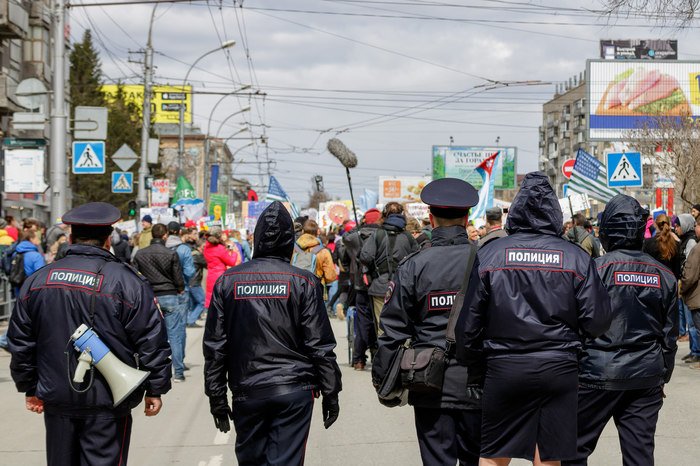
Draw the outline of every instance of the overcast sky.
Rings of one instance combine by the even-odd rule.
[[[542,120],[542,104],[553,97],[554,86],[585,70],[585,59],[599,57],[600,38],[678,38],[680,59],[700,60],[700,35],[695,27],[682,30],[660,27],[656,20],[639,17],[611,18],[599,15],[602,2],[547,0],[436,1],[402,0],[369,1],[361,0],[229,0],[158,5],[153,30],[156,85],[180,85],[190,65],[202,54],[233,38],[237,45],[204,58],[190,74],[189,81],[199,92],[229,92],[248,84],[266,97],[226,97],[217,108],[211,122],[212,132],[231,114],[249,105],[252,110],[230,118],[219,135],[226,138],[245,125],[256,140],[255,145],[238,152],[235,176],[267,185],[268,167],[295,202],[306,205],[313,175],[323,175],[327,192],[334,198],[349,199],[344,167],[324,149],[329,138],[338,137],[358,156],[359,164],[352,172],[356,197],[365,188],[377,190],[379,175],[430,175],[432,145],[441,145],[475,145],[500,145],[517,146],[519,174],[537,169],[538,127]],[[142,57],[128,52],[145,48],[153,5],[71,7],[69,20],[71,41],[80,41],[85,28],[94,30],[107,82],[142,83],[143,68],[128,61]],[[195,125],[206,130],[211,110],[221,96],[196,94],[193,105]],[[550,84],[495,86],[493,82],[539,81]],[[233,139],[229,144],[233,152],[250,141]],[[268,144],[259,143],[264,134]]]

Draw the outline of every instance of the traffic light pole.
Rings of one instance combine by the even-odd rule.
[[[53,44],[53,102],[50,119],[51,129],[50,152],[50,205],[52,222],[63,215],[67,209],[66,140],[67,117],[66,112],[65,93],[65,0],[55,0],[52,20],[54,37]]]

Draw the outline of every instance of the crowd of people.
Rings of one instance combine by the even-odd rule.
[[[116,308],[103,322],[136,338],[125,343],[123,333],[106,332],[105,339],[124,355],[137,355],[134,365],[152,371],[155,378],[145,385],[146,416],[160,411],[160,396],[174,383],[186,381],[186,326],[197,327],[204,318],[205,391],[217,429],[227,433],[232,419],[237,431],[236,451],[240,464],[302,464],[314,397],[322,396],[323,421],[326,429],[338,419],[341,384],[329,319],[354,315],[351,364],[357,372],[372,366],[371,381],[379,392],[393,376],[398,377],[389,395],[379,395],[385,406],[413,405],[420,454],[424,464],[506,465],[514,456],[545,465],[585,465],[609,419],[615,418],[625,464],[653,464],[654,436],[665,385],[672,376],[677,339],[690,341],[690,353],[682,357],[691,369],[700,369],[700,244],[700,204],[688,214],[651,213],[630,196],[616,195],[595,220],[578,213],[567,223],[545,174],[528,173],[510,209],[488,208],[484,224],[476,226],[467,214],[478,201],[477,191],[465,181],[448,178],[428,183],[420,197],[430,210],[425,218],[410,218],[402,204],[394,202],[365,211],[359,223],[349,219],[324,231],[313,218],[291,218],[282,204],[275,201],[260,216],[253,235],[214,227],[200,232],[193,223],[154,223],[148,214],[141,219],[141,231],[131,236],[110,227],[119,217],[117,209],[95,203],[77,207],[48,230],[34,219],[0,221],[0,246],[6,275],[17,256],[22,256],[25,285],[17,284],[18,305],[1,345],[13,353],[12,372],[19,389],[27,394],[27,409],[42,413],[45,398],[52,414],[76,414],[65,407],[86,400],[66,390],[56,395],[41,382],[42,369],[30,365],[41,335],[33,331],[37,304],[57,297],[61,306],[78,309],[62,327],[68,335],[78,320],[96,320],[94,300],[65,301],[81,287]],[[152,340],[146,343],[131,321],[136,307],[145,309],[142,324]],[[109,410],[118,425],[129,431],[130,408]],[[69,261],[80,274],[55,281],[53,273]],[[104,291],[98,278],[106,260],[114,270]],[[50,459],[68,453],[55,442],[47,450]],[[133,281],[133,291],[121,290],[119,280]],[[53,395],[71,400],[57,409]],[[106,410],[98,396],[94,412]],[[47,430],[63,429],[57,419]]]

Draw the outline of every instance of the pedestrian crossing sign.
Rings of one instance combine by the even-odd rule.
[[[104,141],[82,141],[73,143],[72,166],[72,172],[75,174],[105,174],[105,145]]]
[[[607,153],[608,181],[608,187],[639,187],[643,185],[642,176],[642,166],[641,153],[637,152],[633,153]]]
[[[112,172],[112,193],[133,193],[133,172]]]

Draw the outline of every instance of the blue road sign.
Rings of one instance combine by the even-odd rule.
[[[642,186],[643,182],[642,177],[642,166],[641,153],[636,152],[634,153],[611,153],[607,154],[608,184],[609,187],[637,187]]]
[[[72,170],[74,174],[105,174],[105,145],[104,141],[82,141],[73,143],[73,157]]]
[[[133,172],[112,172],[112,193],[133,193]]]

